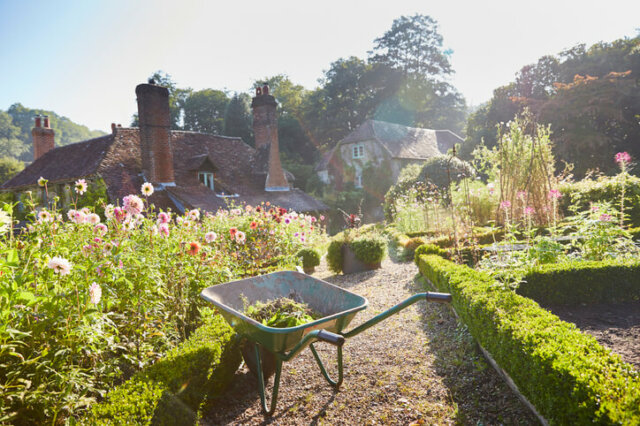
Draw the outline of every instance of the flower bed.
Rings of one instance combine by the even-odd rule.
[[[300,262],[295,253],[323,238],[323,232],[315,218],[264,205],[223,210],[214,215],[192,210],[181,216],[171,212],[156,213],[139,196],[131,195],[124,198],[122,207],[106,206],[97,213],[89,209],[71,210],[63,214],[55,210],[35,209],[26,233],[7,235],[0,244],[0,423],[51,423],[82,412],[115,385],[161,358],[176,345],[188,338],[201,323],[200,310],[204,305],[198,294],[206,286],[280,269],[292,269]],[[75,190],[79,196],[85,191],[80,181]]]
[[[421,255],[417,260],[420,272],[434,284],[438,290],[452,293],[454,308],[475,338],[510,376],[523,394],[550,423],[567,424],[638,424],[640,420],[640,378],[638,372],[614,354],[597,343],[595,339],[580,332],[575,326],[562,321],[530,299],[521,296],[499,284],[487,274],[448,261],[437,255]]]

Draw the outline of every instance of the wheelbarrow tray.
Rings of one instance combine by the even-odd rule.
[[[291,349],[302,340],[305,335],[312,331],[321,329],[335,333],[339,333],[348,326],[356,313],[366,308],[369,303],[366,298],[311,276],[293,271],[282,271],[208,287],[201,292],[201,297],[215,305],[225,319],[240,335],[260,344],[266,349],[274,353],[283,353]],[[296,327],[278,328],[266,326],[244,315],[245,304],[252,305],[258,301],[267,302],[282,297],[290,297],[293,293],[313,310],[324,316],[313,321]]]

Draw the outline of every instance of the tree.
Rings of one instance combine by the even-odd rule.
[[[183,104],[184,118],[184,123],[183,128],[186,130],[195,131],[212,134],[222,134],[224,127],[224,115],[229,99],[225,93],[219,90],[207,89],[191,92],[184,100]]]
[[[28,147],[24,140],[21,139],[21,129],[18,127],[13,125],[12,117],[7,113],[3,111],[0,111],[0,157],[10,157],[16,159],[20,157],[24,152],[28,151]]]
[[[20,132],[19,138],[23,145],[22,153],[16,158],[24,162],[30,162],[33,158],[33,147],[31,131],[34,125],[34,119],[36,115],[45,115],[49,116],[50,125],[55,133],[55,146],[64,146],[72,143],[97,137],[104,135],[106,133],[99,131],[93,131],[84,126],[75,123],[68,118],[57,115],[56,112],[39,109],[32,109],[17,103],[10,106],[7,112],[14,126],[19,128]]]
[[[252,127],[252,116],[250,107],[251,97],[245,93],[235,93],[231,98],[227,104],[224,117],[224,122],[223,135],[239,137],[246,143],[253,146],[255,145]]]
[[[24,169],[25,165],[24,163],[11,157],[0,157],[0,184],[5,182],[10,179],[18,173]]]
[[[403,16],[394,20],[391,28],[381,37],[376,39],[374,48],[370,53],[372,62],[384,63],[394,68],[402,70],[405,75],[409,75],[437,79],[452,73],[452,69],[446,51],[442,49],[443,39],[438,30],[437,21],[426,15],[417,14],[409,17]]]

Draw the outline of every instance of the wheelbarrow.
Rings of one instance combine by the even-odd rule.
[[[283,271],[208,287],[201,292],[201,297],[215,305],[223,317],[245,342],[243,348],[243,357],[247,366],[257,377],[262,409],[266,415],[272,415],[276,408],[282,364],[293,359],[308,345],[326,381],[335,388],[339,388],[343,380],[343,363],[342,348],[346,338],[353,337],[416,302],[422,300],[441,302],[451,302],[451,294],[429,292],[416,294],[391,308],[347,332],[344,331],[358,312],[367,308],[368,302],[366,298],[316,278],[299,272]],[[245,304],[252,305],[258,301],[267,302],[282,297],[296,298],[303,301],[313,310],[323,315],[320,319],[298,326],[286,328],[275,328],[264,325],[244,315]],[[337,347],[337,379],[331,378],[313,344],[318,341],[328,343]],[[265,383],[275,371],[271,400],[269,406],[266,399]]]

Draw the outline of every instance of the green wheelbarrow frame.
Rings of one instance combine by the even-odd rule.
[[[450,294],[427,292],[414,295],[400,303],[347,332],[343,331],[359,311],[366,309],[368,302],[366,298],[324,281],[299,272],[289,271],[282,271],[269,274],[226,283],[208,287],[201,292],[201,297],[216,306],[223,317],[235,330],[239,336],[254,344],[257,375],[262,408],[266,415],[272,415],[276,408],[282,364],[293,359],[308,345],[326,381],[335,388],[339,388],[343,380],[343,364],[342,347],[346,338],[352,337],[379,323],[388,317],[421,300],[444,302],[451,302]],[[242,314],[246,303],[250,305],[258,301],[264,302],[282,297],[290,297],[295,295],[309,305],[311,309],[323,314],[322,318],[296,327],[276,328],[266,326]],[[336,346],[338,378],[334,380],[328,373],[313,344],[317,341],[326,342]],[[275,357],[275,374],[271,402],[267,408],[261,346]]]

